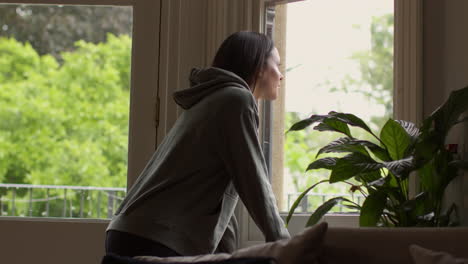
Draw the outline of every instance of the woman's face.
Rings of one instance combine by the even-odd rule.
[[[269,57],[268,57],[265,65],[261,71],[258,78],[255,89],[253,94],[257,98],[255,99],[275,100],[279,94],[279,90],[283,76],[279,70],[280,62],[280,57],[277,49],[273,48]]]

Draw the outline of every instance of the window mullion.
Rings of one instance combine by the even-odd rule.
[[[394,118],[402,120],[410,121],[418,125],[422,122],[423,116],[423,77],[422,72],[423,62],[423,58],[422,54],[423,50],[423,18],[422,14],[423,4],[422,0],[409,1],[401,0],[395,0],[394,53]],[[418,180],[413,174],[409,183],[409,192],[410,196],[414,196],[417,192]]]

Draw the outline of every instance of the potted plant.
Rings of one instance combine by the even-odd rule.
[[[406,121],[389,119],[382,128],[379,135],[375,134],[363,120],[351,113],[330,112],[326,115],[313,115],[294,124],[287,132],[301,130],[313,125],[313,130],[341,133],[342,137],[327,144],[318,151],[317,157],[326,153],[336,153],[338,157],[324,157],[311,162],[306,170],[326,169],[330,171],[329,179],[314,184],[305,190],[296,200],[290,210],[286,222],[288,223],[300,202],[308,192],[320,184],[344,182],[350,185],[350,192],[360,192],[365,198],[362,206],[342,196],[332,198],[320,205],[309,218],[307,226],[315,224],[331,209],[339,203],[360,211],[359,226],[393,226],[397,227],[420,226],[450,226],[457,225],[458,212],[454,203],[445,210],[442,205],[445,189],[459,173],[459,169],[468,169],[468,162],[460,160],[446,145],[447,134],[454,125],[467,121],[467,117],[459,119],[468,108],[468,87],[452,92],[447,101],[425,119],[419,128],[413,123]],[[354,138],[350,131],[350,126],[362,129],[371,135],[374,141]],[[409,191],[409,177],[419,177],[419,184],[417,194],[411,197]]]

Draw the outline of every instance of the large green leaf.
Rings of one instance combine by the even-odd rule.
[[[383,164],[377,162],[368,156],[360,153],[352,153],[337,160],[335,165],[332,170],[330,177],[330,183],[333,183],[346,180],[357,175],[371,172],[376,171],[383,167]]]
[[[315,169],[326,169],[331,170],[336,164],[336,162],[337,158],[331,157],[326,157],[328,158],[324,158],[316,160],[310,164],[309,165],[306,170],[307,171]]]
[[[359,152],[363,154],[368,155],[367,151],[363,145],[365,145],[364,141],[361,142],[348,137],[343,137],[329,143],[318,151],[316,156],[318,156],[323,153],[332,153],[353,152]]]
[[[459,175],[458,170],[459,169],[454,166],[450,166],[450,162],[453,160],[453,156],[454,154],[445,149],[440,149],[442,150],[438,151],[434,157],[434,167],[437,172],[441,177],[441,183],[440,187],[444,189],[451,181]]]
[[[315,125],[314,130],[323,131],[330,131],[342,133],[348,136],[348,137],[352,137],[349,128],[346,123],[345,123],[337,118],[326,118],[320,123],[316,126]]]
[[[400,120],[396,120],[396,122],[400,124],[402,127],[407,133],[409,135],[412,142],[416,141],[416,140],[420,133],[419,128],[413,123],[408,121]]]
[[[386,149],[383,148],[372,142],[365,140],[353,140],[351,144],[358,144],[366,147],[378,158],[384,161],[392,160],[388,153]]]
[[[306,224],[306,228],[307,227],[314,225],[319,222],[322,217],[327,213],[336,205],[341,201],[346,200],[345,198],[341,197],[334,197],[336,198],[332,198],[325,202],[316,209],[309,218]]]
[[[365,227],[372,226],[376,226],[382,214],[386,204],[387,196],[385,192],[374,192],[367,197],[362,206],[359,220],[360,222],[360,226]]]
[[[460,219],[457,205],[453,202],[450,207],[443,213],[440,215],[438,220],[439,222],[439,226],[445,226],[452,227],[459,226],[460,224]]]
[[[392,159],[387,151],[387,150],[371,142],[368,142],[371,144],[366,144],[366,148],[367,146],[371,152],[378,158],[383,161],[389,161]]]
[[[303,192],[300,194],[291,207],[289,211],[288,215],[286,219],[286,227],[299,204],[304,197],[307,193],[318,185],[329,181],[327,180],[323,180],[314,184],[308,188]]]
[[[433,161],[427,163],[418,170],[418,174],[423,190],[426,190],[432,193],[440,186],[440,178],[435,176],[436,171],[434,169]]]
[[[442,134],[443,138],[447,134],[451,127],[458,122],[459,116],[463,113],[468,110],[468,86],[458,90],[452,91],[448,99],[437,109],[431,114],[429,118],[433,119],[435,129]]]
[[[396,122],[402,126],[402,127],[407,133],[410,137],[418,137],[420,133],[419,128],[412,122],[407,121],[403,120],[395,120],[395,122]]]
[[[410,214],[413,221],[417,221],[418,217],[425,214],[426,213],[425,206],[428,197],[428,193],[426,192],[421,192],[412,199],[408,200],[401,205],[401,207],[404,211],[409,213]]]
[[[312,116],[306,119],[300,120],[302,121],[297,122],[291,126],[291,127],[287,132],[287,133],[291,131],[297,131],[302,130],[317,122],[321,121],[328,116],[320,115],[312,115]]]
[[[419,167],[423,165],[432,159],[437,150],[441,148],[444,142],[444,138],[436,132],[432,131],[423,134],[420,139],[416,142],[415,147],[414,154],[416,166]]]
[[[385,177],[379,177],[379,178],[375,180],[370,182],[368,185],[370,186],[374,186],[381,187],[388,183],[390,181],[390,177],[392,176],[389,175]]]
[[[348,113],[343,113],[331,111],[330,113],[329,111],[329,115],[336,117],[343,121],[349,125],[362,128],[368,132],[373,135],[373,133],[363,120],[356,116],[352,114]]]
[[[390,171],[396,176],[400,178],[408,174],[411,170],[415,168],[414,162],[413,161],[414,159],[411,155],[410,157],[398,160],[386,162],[383,163],[386,168]]]
[[[377,171],[373,171],[359,174],[353,177],[358,181],[364,183],[368,185],[373,182],[379,180],[377,179],[381,179],[382,177],[380,170],[375,170]]]
[[[410,144],[410,137],[403,127],[397,122],[391,119],[389,119],[383,127],[381,132],[380,137],[388,152],[393,160],[398,160],[404,158],[405,152],[407,148]]]

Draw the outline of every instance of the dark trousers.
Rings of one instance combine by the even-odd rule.
[[[160,243],[139,236],[124,232],[113,230],[109,230],[106,234],[106,239],[105,246],[107,255],[113,254],[121,256],[131,257],[138,256],[155,256],[162,257],[177,256],[181,256],[177,252]]]

